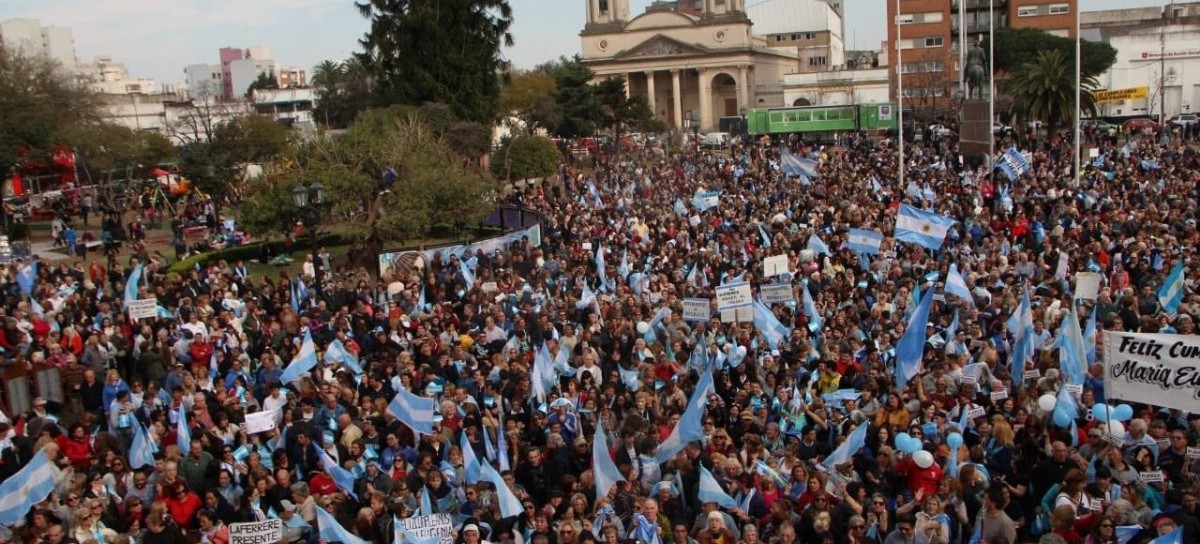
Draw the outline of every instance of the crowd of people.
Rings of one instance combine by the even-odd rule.
[[[1031,148],[1031,167],[1014,179],[960,166],[952,141],[907,146],[901,185],[896,142],[859,139],[824,148],[791,138],[667,156],[624,154],[564,161],[553,189],[531,186],[511,198],[544,216],[539,235],[490,252],[435,252],[387,284],[373,271],[320,258],[295,275],[255,276],[242,263],[216,261],[175,276],[162,254],[136,255],[109,265],[18,263],[5,270],[4,373],[58,368],[61,390],[39,383],[29,412],[8,414],[0,426],[0,477],[6,485],[45,458],[56,466],[49,495],[0,499],[0,518],[15,499],[29,504],[0,530],[0,541],[61,544],[230,543],[233,524],[281,519],[283,542],[427,543],[396,525],[430,515],[452,520],[439,542],[539,544],[794,544],[1146,543],[1165,534],[1200,543],[1195,460],[1185,450],[1200,445],[1200,414],[1134,403],[1123,440],[1110,441],[1091,414],[1106,401],[1104,350],[1096,350],[1068,426],[1057,425],[1038,398],[1064,389],[1056,339],[1063,317],[1098,320],[1097,344],[1107,330],[1194,334],[1200,299],[1192,291],[1200,162],[1189,147],[1147,139],[1103,143],[1076,180],[1069,145],[1057,139]],[[791,286],[793,301],[766,305],[771,319],[709,307],[711,320],[684,319],[684,300],[712,299],[718,286],[736,281]],[[937,251],[892,238],[902,202],[957,220]],[[911,379],[896,379],[896,350],[919,296],[935,289],[919,373]],[[1034,356],[1016,354],[1007,322],[1028,289],[1032,300]],[[1188,293],[1173,316],[1153,296],[1179,259],[1185,263]],[[1076,306],[1059,264],[1104,278],[1097,300]],[[849,229],[873,230],[885,238],[874,256],[852,250]],[[943,292],[951,264],[964,276],[970,296]],[[437,402],[428,429],[407,400],[417,397]],[[790,176],[782,154],[810,161],[815,175]],[[131,300],[155,299],[157,317],[134,320]],[[767,278],[763,260],[786,254],[786,272]],[[702,436],[680,444],[681,427],[694,425]],[[1165,474],[1161,483],[1140,478],[1153,470]]]

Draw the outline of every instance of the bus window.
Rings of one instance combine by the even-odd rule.
[[[811,112],[805,111],[797,112],[797,121],[802,122],[809,122],[811,119]]]

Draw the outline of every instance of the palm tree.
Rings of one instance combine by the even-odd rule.
[[[313,68],[313,86],[317,88],[318,99],[325,118],[325,125],[329,127],[329,113],[330,103],[344,83],[345,64],[326,59]]]
[[[1075,103],[1075,65],[1060,49],[1041,50],[1034,59],[1021,65],[1008,84],[1008,89],[1019,112],[1023,112],[1024,120],[1043,120],[1046,124],[1048,137],[1053,137],[1060,126],[1068,125],[1072,120]],[[1081,79],[1081,114],[1094,116],[1096,109],[1091,90],[1098,86],[1094,76],[1086,76]]]

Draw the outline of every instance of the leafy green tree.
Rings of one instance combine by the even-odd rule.
[[[1014,73],[1008,84],[1008,91],[1020,112],[1024,112],[1029,116],[1026,120],[1043,120],[1046,124],[1048,136],[1053,137],[1060,126],[1071,126],[1075,102],[1075,80],[1073,64],[1060,50],[1050,49],[1039,52],[1032,60],[1021,65]],[[1083,90],[1080,94],[1082,115],[1094,115],[1096,107],[1091,92],[1097,85],[1095,77],[1088,76],[1081,79]]]
[[[1057,36],[1036,28],[1020,28],[1002,27],[995,30],[995,67],[998,72],[1015,73],[1024,64],[1034,59],[1041,51],[1056,50],[1062,53],[1069,64],[1072,74],[1074,69],[1075,41],[1069,38]],[[1107,43],[1081,40],[1081,75],[1096,77],[1108,70],[1116,62],[1116,49]],[[989,48],[985,40],[982,45],[985,51]]]
[[[547,121],[557,121],[557,124],[547,124],[548,132],[567,138],[592,135],[604,122],[602,105],[597,94],[597,87],[591,83],[595,73],[583,63],[578,55],[569,59],[565,57],[536,67],[535,71],[549,74],[555,77],[557,116]]]
[[[46,59],[27,56],[0,47],[0,178],[6,177],[17,165],[30,158],[40,159],[47,158],[53,146],[63,144],[68,133],[80,127],[99,123],[101,118],[98,98],[91,92],[75,84],[72,80],[73,75],[65,73],[57,64]]]
[[[545,177],[554,173],[562,157],[554,143],[545,137],[530,135],[518,135],[504,141],[501,146],[493,155],[490,165],[494,175],[507,181]]]
[[[502,91],[500,97],[500,109],[503,114],[516,116],[521,122],[525,131],[531,134],[540,128],[549,130],[561,123],[561,109],[555,98],[557,91],[557,81],[553,74],[540,71],[517,73],[510,77],[509,81]]]
[[[491,148],[491,132],[490,128],[473,121],[461,121],[453,124],[443,135],[445,142],[455,152],[465,158],[477,161],[488,153]]]
[[[314,67],[312,82],[316,95],[315,109],[318,115],[318,121],[323,121],[327,128],[347,128],[357,115],[370,105],[370,98],[369,74],[358,59],[353,57],[342,62],[326,60]]]
[[[237,118],[215,125],[212,136],[206,141],[194,143],[181,150],[181,167],[184,174],[200,190],[213,196],[217,201],[235,204],[241,200],[245,186],[244,172],[247,164],[270,164],[283,157],[290,145],[288,131],[284,126],[265,116],[251,115]]]
[[[630,129],[657,131],[662,129],[661,124],[656,122],[653,111],[650,107],[645,96],[639,94],[626,97],[626,83],[623,77],[608,77],[596,85],[596,94],[603,107],[603,125],[611,130],[619,142],[621,134]]]
[[[75,151],[81,174],[95,180],[128,179],[135,176],[142,176],[156,165],[174,159],[175,150],[170,141],[160,133],[148,131],[136,131],[127,127],[108,123],[100,123],[77,126],[64,132],[61,140]]]
[[[500,48],[512,46],[512,11],[507,0],[443,0],[436,2],[405,0],[364,0],[355,4],[361,15],[370,20],[370,29],[360,42],[364,50],[356,55],[372,76],[376,101],[380,105],[438,103],[447,104],[458,119],[476,121],[489,126],[497,118],[500,89],[500,74],[507,65]]]
[[[246,92],[245,97],[248,99],[252,99],[255,90],[263,89],[262,90],[278,89],[279,87],[278,81],[274,73],[259,73],[255,81],[251,83]]]
[[[491,211],[490,193],[493,183],[476,169],[465,166],[460,156],[406,108],[393,108],[365,111],[344,134],[322,136],[296,150],[296,168],[282,173],[276,183],[250,193],[241,205],[242,224],[255,235],[276,232],[294,222],[295,213],[288,205],[272,206],[274,199],[283,198],[290,201],[290,190],[299,183],[310,184],[318,181],[325,186],[328,197],[327,224],[336,224],[370,246],[428,235],[437,225],[457,229],[475,225]],[[395,171],[395,179],[390,185],[382,182],[382,173],[388,169]]]

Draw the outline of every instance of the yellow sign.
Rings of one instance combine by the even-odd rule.
[[[1100,90],[1091,92],[1095,103],[1118,102],[1133,99],[1146,98],[1148,95],[1148,86],[1137,87],[1111,90]]]

